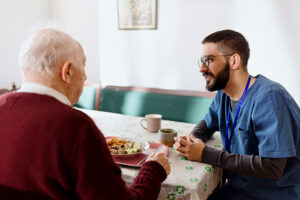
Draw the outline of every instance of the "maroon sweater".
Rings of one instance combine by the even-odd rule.
[[[166,174],[163,168],[156,162],[152,161],[146,162],[140,170],[138,175],[131,186],[127,187],[121,177],[121,171],[118,165],[115,164],[110,154],[103,136],[92,120],[87,115],[64,104],[49,96],[30,93],[23,93],[11,93],[0,96],[0,199],[97,199],[108,200],[119,199],[148,199],[150,200],[157,199],[160,189],[162,181],[166,178]]]

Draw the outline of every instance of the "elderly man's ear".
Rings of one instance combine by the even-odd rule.
[[[69,61],[67,61],[63,64],[61,72],[62,73],[61,76],[62,80],[66,82],[66,83],[70,83],[72,74],[73,72],[72,67],[73,67],[71,62]]]

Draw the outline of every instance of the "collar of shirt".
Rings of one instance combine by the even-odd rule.
[[[63,103],[71,106],[71,104],[69,100],[68,100],[66,96],[54,89],[41,84],[28,82],[24,82],[21,87],[17,92],[25,92],[41,94],[46,95],[53,97],[59,101]]]

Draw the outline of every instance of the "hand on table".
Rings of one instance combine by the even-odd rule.
[[[168,163],[168,159],[165,154],[161,152],[160,153],[156,152],[158,153],[153,153],[148,157],[146,161],[155,161],[159,163],[165,170],[167,175],[171,174],[170,173],[170,164]]]
[[[178,151],[179,153],[179,155],[183,156],[193,161],[200,161],[201,163],[202,158],[202,154],[203,150],[206,145],[205,144],[201,139],[197,138],[192,134],[191,134],[187,136],[185,136],[175,137],[175,144],[173,145],[174,149]]]

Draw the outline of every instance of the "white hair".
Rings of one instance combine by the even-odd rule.
[[[78,66],[78,54],[81,48],[80,44],[73,38],[69,35],[63,32],[53,28],[45,28],[40,30],[33,34],[21,44],[19,55],[19,65],[23,71],[29,70],[40,71],[45,71],[53,76],[53,73],[63,62],[68,60],[75,64],[75,66]]]

